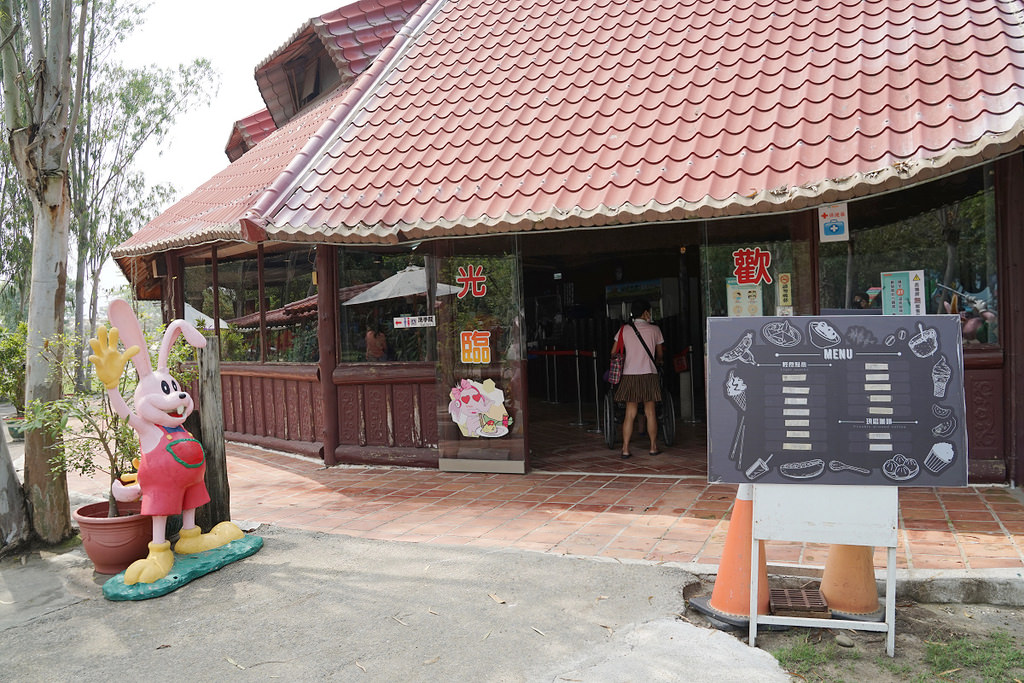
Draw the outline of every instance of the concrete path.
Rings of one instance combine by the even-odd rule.
[[[563,681],[781,681],[790,680],[771,655],[723,632],[694,627],[678,616],[685,611],[683,589],[697,578],[676,567],[640,562],[561,557],[533,552],[400,543],[275,528],[260,528],[265,547],[255,555],[198,580],[160,599],[115,604],[102,598],[99,584],[81,551],[0,561],[0,642],[4,671],[20,681],[151,679],[179,681],[269,680],[551,682]]]

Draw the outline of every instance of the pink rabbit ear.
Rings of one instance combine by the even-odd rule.
[[[152,373],[151,361],[141,327],[137,318],[129,303],[120,299],[115,299],[110,302],[108,310],[108,318],[112,326],[118,328],[119,336],[125,348],[135,345],[141,350],[131,360],[135,366],[140,378]]]
[[[206,346],[206,338],[191,324],[181,319],[176,319],[168,325],[161,343],[158,359],[158,367],[163,371],[167,371],[170,351],[179,334],[183,335],[188,343],[194,347],[201,348]]]

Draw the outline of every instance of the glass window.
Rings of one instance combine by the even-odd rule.
[[[194,325],[198,329],[211,335],[214,328],[213,315],[212,266],[207,262],[202,264],[186,266],[184,270],[184,289],[185,311],[183,317],[186,321]]]
[[[427,300],[427,277],[423,255],[414,252],[384,253],[348,248],[339,251],[340,352],[338,362],[417,361],[431,360],[435,354],[434,328],[417,323],[406,324],[409,319],[418,321],[433,314],[433,304]]]
[[[742,316],[811,315],[814,311],[814,283],[807,221],[794,219],[794,215],[778,217],[770,216],[706,222],[703,228],[703,244],[701,249],[702,291],[705,316],[737,317]]]
[[[258,269],[257,257],[252,257],[218,262],[218,277],[221,317],[225,324],[221,330],[221,358],[226,361],[260,361],[260,331]]]
[[[439,447],[442,458],[458,458],[521,461],[525,460],[522,423],[526,390],[524,372],[525,368],[521,329],[523,313],[518,242],[515,238],[490,237],[484,240],[456,240],[437,246],[437,305],[439,412],[449,419],[441,418],[439,425]]]
[[[317,334],[317,290],[313,283],[315,270],[316,248],[293,249],[278,253],[264,253],[264,293],[266,304],[267,350],[265,360],[269,362],[317,362],[319,357]]]
[[[997,255],[993,167],[986,166],[907,190],[849,204],[851,235],[850,242],[823,243],[819,246],[820,306],[823,312],[833,313],[851,309],[859,312],[880,311],[883,307],[882,274],[923,270],[925,283],[925,310],[927,314],[951,313],[960,314],[965,345],[998,343],[997,296]]]

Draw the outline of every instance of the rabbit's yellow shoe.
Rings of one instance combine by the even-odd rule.
[[[174,546],[175,552],[182,554],[192,554],[223,546],[232,541],[243,538],[244,534],[239,527],[231,522],[225,521],[216,525],[207,533],[203,534],[198,526],[191,529],[181,529],[178,542]]]
[[[147,557],[133,562],[125,572],[124,581],[125,585],[132,585],[138,583],[152,583],[165,577],[170,571],[174,563],[174,555],[171,551],[169,540],[162,543],[148,543],[149,553]]]

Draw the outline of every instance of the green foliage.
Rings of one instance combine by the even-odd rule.
[[[0,329],[0,396],[6,397],[14,406],[18,415],[23,415],[25,408],[26,345],[27,326],[23,321],[13,331],[7,331]]]
[[[107,473],[111,482],[130,469],[131,459],[138,456],[138,443],[133,429],[112,408],[102,385],[94,377],[88,392],[67,393],[57,400],[46,402],[35,400],[27,406],[25,428],[31,430],[42,430],[54,439],[55,445],[49,459],[52,472],[56,474],[73,471],[85,476],[93,476],[98,470]],[[73,391],[75,370],[72,352],[78,341],[73,335],[64,334],[48,340],[42,355],[66,391]],[[137,381],[136,373],[126,372],[122,375],[119,391],[129,397]]]
[[[3,218],[0,222],[0,323],[12,327],[19,321],[26,320],[31,266],[32,208],[26,189],[18,179],[17,172],[11,159],[5,135],[0,140],[0,214]]]

